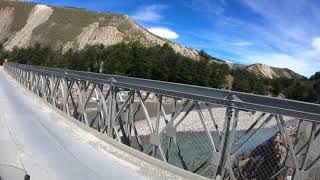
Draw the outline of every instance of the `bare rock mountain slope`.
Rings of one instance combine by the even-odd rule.
[[[252,72],[261,77],[263,77],[273,79],[282,77],[292,79],[290,78],[301,79],[305,78],[301,75],[289,69],[285,68],[280,68],[272,67],[262,64],[254,64],[246,67],[246,69]]]
[[[3,40],[5,38],[6,34],[8,34],[10,31],[10,25],[12,24],[13,18],[14,8],[6,7],[4,8],[2,8],[0,12],[0,40]]]
[[[163,38],[156,36],[140,26],[127,15],[108,13],[97,13],[81,9],[71,8],[51,7],[44,5],[28,3],[7,1],[0,0],[0,40],[7,39],[4,47],[8,50],[12,50],[14,46],[21,47],[26,47],[37,42],[59,49],[61,48],[65,51],[70,48],[81,49],[86,45],[103,44],[107,46],[123,42],[128,42],[137,41],[146,46],[169,44],[175,51],[193,59],[198,59],[199,55],[197,51],[180,45]]]
[[[26,25],[20,30],[13,35],[4,45],[7,50],[12,50],[15,46],[20,47],[27,47],[30,41],[33,30],[39,26],[41,24],[47,21],[51,15],[53,11],[53,9],[45,5],[43,5],[37,4],[39,5],[35,5],[28,17]]]
[[[36,43],[40,43],[65,52],[69,49],[81,49],[88,45],[101,44],[108,46],[124,42],[139,42],[146,46],[162,45],[168,43],[176,52],[193,59],[198,60],[200,56],[199,52],[193,49],[188,48],[153,34],[138,24],[131,18],[127,15],[110,13],[99,13],[76,8],[56,7],[38,4],[14,1],[0,0],[0,42],[4,42],[5,49],[11,51],[15,46],[20,47],[27,47]],[[247,66],[227,63],[219,60],[219,63],[226,63],[232,68],[245,68],[261,77],[272,78],[286,77],[287,78],[303,78],[302,76],[288,69],[275,68],[264,65],[258,64]]]

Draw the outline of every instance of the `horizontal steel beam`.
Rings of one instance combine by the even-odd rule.
[[[6,66],[10,66],[22,69],[54,75],[60,77],[67,77],[72,79],[87,80],[92,82],[113,84],[115,87],[141,90],[174,97],[191,99],[192,100],[218,104],[224,106],[232,104],[233,107],[255,111],[260,111],[303,119],[313,121],[320,121],[320,105],[316,104],[297,101],[272,97],[258,95],[232,91],[183,84],[159,81],[144,79],[112,75],[63,69],[43,67],[13,63],[7,63]]]

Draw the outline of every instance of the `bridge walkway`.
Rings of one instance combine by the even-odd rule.
[[[117,149],[69,121],[33,96],[19,85],[10,77],[9,77],[0,66],[0,164],[8,164],[16,166],[26,170],[31,176],[31,180],[69,180],[73,179],[77,180],[128,179],[182,179],[177,176],[163,173],[160,177],[153,172],[158,170],[150,165],[149,165],[138,160],[122,151]],[[131,159],[130,163],[122,159]]]

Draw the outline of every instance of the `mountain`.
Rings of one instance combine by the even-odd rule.
[[[193,59],[199,60],[201,56],[201,52],[183,46],[153,34],[138,24],[127,15],[110,13],[101,13],[89,11],[82,9],[70,7],[57,7],[31,3],[0,0],[0,41],[4,42],[4,48],[10,52],[16,46],[21,48],[30,46],[36,43],[40,43],[65,52],[69,49],[83,49],[86,45],[101,44],[108,46],[117,44],[121,42],[138,42],[148,47],[157,45],[161,46],[166,43],[173,48],[176,52]],[[260,64],[256,64],[248,66],[234,64],[212,57],[214,61],[227,64],[233,68],[245,68],[261,77],[272,78],[284,77],[289,78],[300,79],[304,77],[288,69],[276,68]]]
[[[320,71],[318,72],[317,72],[313,75],[310,77],[310,80],[316,81],[320,81]]]
[[[45,5],[29,3],[5,1],[0,1],[0,41],[8,39],[4,45],[6,50],[12,50],[14,46],[23,47],[39,42],[45,45],[49,45],[57,49],[61,48],[64,52],[71,48],[81,49],[86,45],[98,44],[113,45],[122,42],[128,42],[137,41],[147,46],[162,45],[167,43],[177,52],[194,59],[199,58],[198,52],[192,49],[180,45],[155,35],[151,33],[139,25],[127,15],[108,13],[100,13],[74,8],[70,8],[54,7]]]
[[[273,67],[262,64],[253,64],[246,67],[247,70],[252,72],[261,77],[270,78],[270,79],[274,79],[282,77],[290,79],[304,79],[305,77],[289,69],[285,68],[281,68]]]

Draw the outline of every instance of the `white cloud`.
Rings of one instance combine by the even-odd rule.
[[[313,48],[316,50],[320,51],[320,37],[316,37],[318,38],[314,38],[312,44]]]
[[[148,31],[152,32],[152,33],[164,38],[171,39],[175,39],[179,38],[179,35],[175,32],[167,28],[163,27],[151,27],[153,28],[148,28]]]
[[[244,41],[240,41],[242,42],[237,42],[231,43],[231,45],[236,46],[240,46],[241,47],[246,46],[250,46],[254,44],[252,42]]]
[[[168,8],[168,6],[164,5],[155,4],[155,5],[146,6],[141,8],[134,14],[132,16],[135,20],[149,22],[155,22],[160,21],[163,17],[160,12]]]

